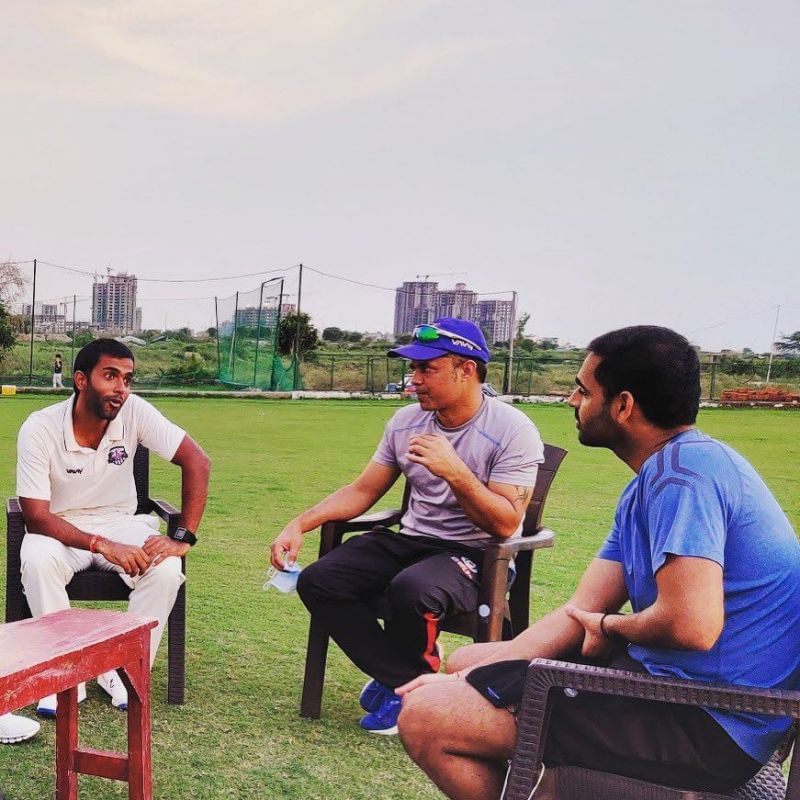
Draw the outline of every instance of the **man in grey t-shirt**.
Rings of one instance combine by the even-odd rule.
[[[489,356],[484,336],[473,323],[448,317],[415,328],[412,344],[391,350],[388,355],[410,359],[418,404],[401,408],[388,423],[376,453],[358,478],[293,519],[272,544],[271,561],[279,569],[296,561],[304,533],[331,519],[348,519],[363,513],[386,493],[402,472],[410,487],[409,503],[398,534],[380,527],[351,539],[301,572],[297,587],[304,604],[353,662],[372,678],[361,694],[361,706],[368,712],[359,724],[369,732],[394,734],[401,701],[392,690],[422,673],[439,671],[440,661],[436,643],[439,622],[444,616],[476,609],[482,550],[488,542],[518,536],[543,457],[543,446],[536,428],[523,413],[481,392]],[[391,611],[382,628],[369,605],[369,598],[387,592]]]

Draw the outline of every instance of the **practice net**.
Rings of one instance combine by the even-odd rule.
[[[299,364],[291,354],[281,357],[280,323],[288,310],[283,279],[264,282],[256,289],[236,293],[228,298],[216,298],[216,309],[219,355],[219,381],[235,387],[249,387],[272,391],[289,391],[303,388]]]

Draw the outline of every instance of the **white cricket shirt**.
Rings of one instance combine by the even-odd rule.
[[[69,520],[89,516],[110,516],[136,513],[137,500],[133,472],[133,457],[139,442],[167,460],[173,458],[185,435],[182,429],[168,420],[148,402],[135,395],[129,395],[115,419],[110,421],[97,450],[81,446],[75,440],[72,421],[73,395],[69,399],[32,413],[19,429],[17,451],[17,494],[21,497],[50,501],[50,512]]]

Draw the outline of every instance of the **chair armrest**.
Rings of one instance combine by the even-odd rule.
[[[540,528],[535,534],[528,536],[520,537],[499,542],[493,542],[487,549],[491,548],[498,552],[508,553],[513,557],[517,552],[524,551],[531,551],[544,548],[549,548],[554,546],[555,533],[551,530],[546,528]]]
[[[172,532],[178,527],[181,512],[169,503],[163,500],[155,498],[148,498],[151,505],[151,510],[157,514],[161,519],[167,523],[167,530],[168,534]]]
[[[685,705],[703,705],[725,710],[777,716],[789,716],[800,719],[800,691],[726,685],[657,676],[647,674],[544,659],[536,659],[531,662],[526,680],[526,694],[529,686],[534,691],[547,691],[555,687],[569,687],[590,692]]]
[[[342,543],[343,537],[348,533],[368,531],[377,526],[388,527],[399,523],[403,512],[399,509],[391,509],[362,515],[349,520],[338,521],[332,520],[324,523],[321,527],[320,557]]]
[[[161,519],[168,522],[173,517],[180,517],[180,511],[169,503],[160,499],[149,498],[152,507],[152,511],[156,513]]]
[[[746,712],[800,719],[800,692],[752,687],[737,687],[655,676],[646,674],[544,659],[534,659],[528,669],[523,697],[517,717],[518,736],[509,781],[509,797],[528,796],[523,792],[530,791],[530,780],[537,775],[541,765],[549,717],[547,706],[548,694],[555,688],[570,688],[596,693],[687,705],[703,705],[724,710]]]

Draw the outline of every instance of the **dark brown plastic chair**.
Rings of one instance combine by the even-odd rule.
[[[780,765],[795,741],[800,720],[800,692],[715,685],[537,658],[530,664],[517,722],[518,735],[504,800],[528,800],[539,777],[549,721],[548,698],[551,692],[569,687],[576,690],[687,705],[702,705],[726,710],[792,717],[795,721],[790,735],[767,764],[748,782],[731,794],[721,794],[670,787],[583,768],[560,766],[552,769],[556,799],[561,800],[597,800],[602,797],[620,800],[730,800],[735,797],[750,800],[800,800],[800,762],[793,758],[787,787]]]
[[[32,616],[22,587],[20,552],[26,529],[18,498],[13,497],[8,499],[6,509],[7,529],[6,622],[14,622]],[[167,624],[168,666],[168,686],[167,699],[170,704],[183,704],[185,700],[185,642],[186,620],[186,586],[185,581],[180,588]],[[66,589],[71,600],[88,601],[116,601],[129,599],[130,590],[115,572],[107,572],[92,569],[76,573]],[[137,494],[137,514],[155,513],[166,522],[169,533],[179,525],[179,511],[165,501],[149,498],[149,449],[139,445],[134,456],[134,476]],[[186,560],[182,558],[182,571],[186,574]]]
[[[554,532],[541,526],[544,506],[550,486],[567,451],[551,445],[544,445],[545,461],[539,468],[532,498],[527,510],[521,538],[489,544],[485,551],[477,612],[448,616],[441,626],[441,630],[468,636],[479,643],[512,638],[529,626],[530,586],[534,550],[553,546]],[[327,632],[312,615],[310,622],[300,713],[302,717],[318,719],[320,715],[329,639]],[[367,514],[348,521],[330,521],[322,525],[319,558],[341,544],[347,534],[367,531],[377,526],[389,527],[399,523],[407,505],[410,488],[407,483],[401,509]],[[508,568],[512,558],[515,563],[516,576],[509,591],[508,582]],[[379,604],[375,612],[382,617],[383,608]]]

